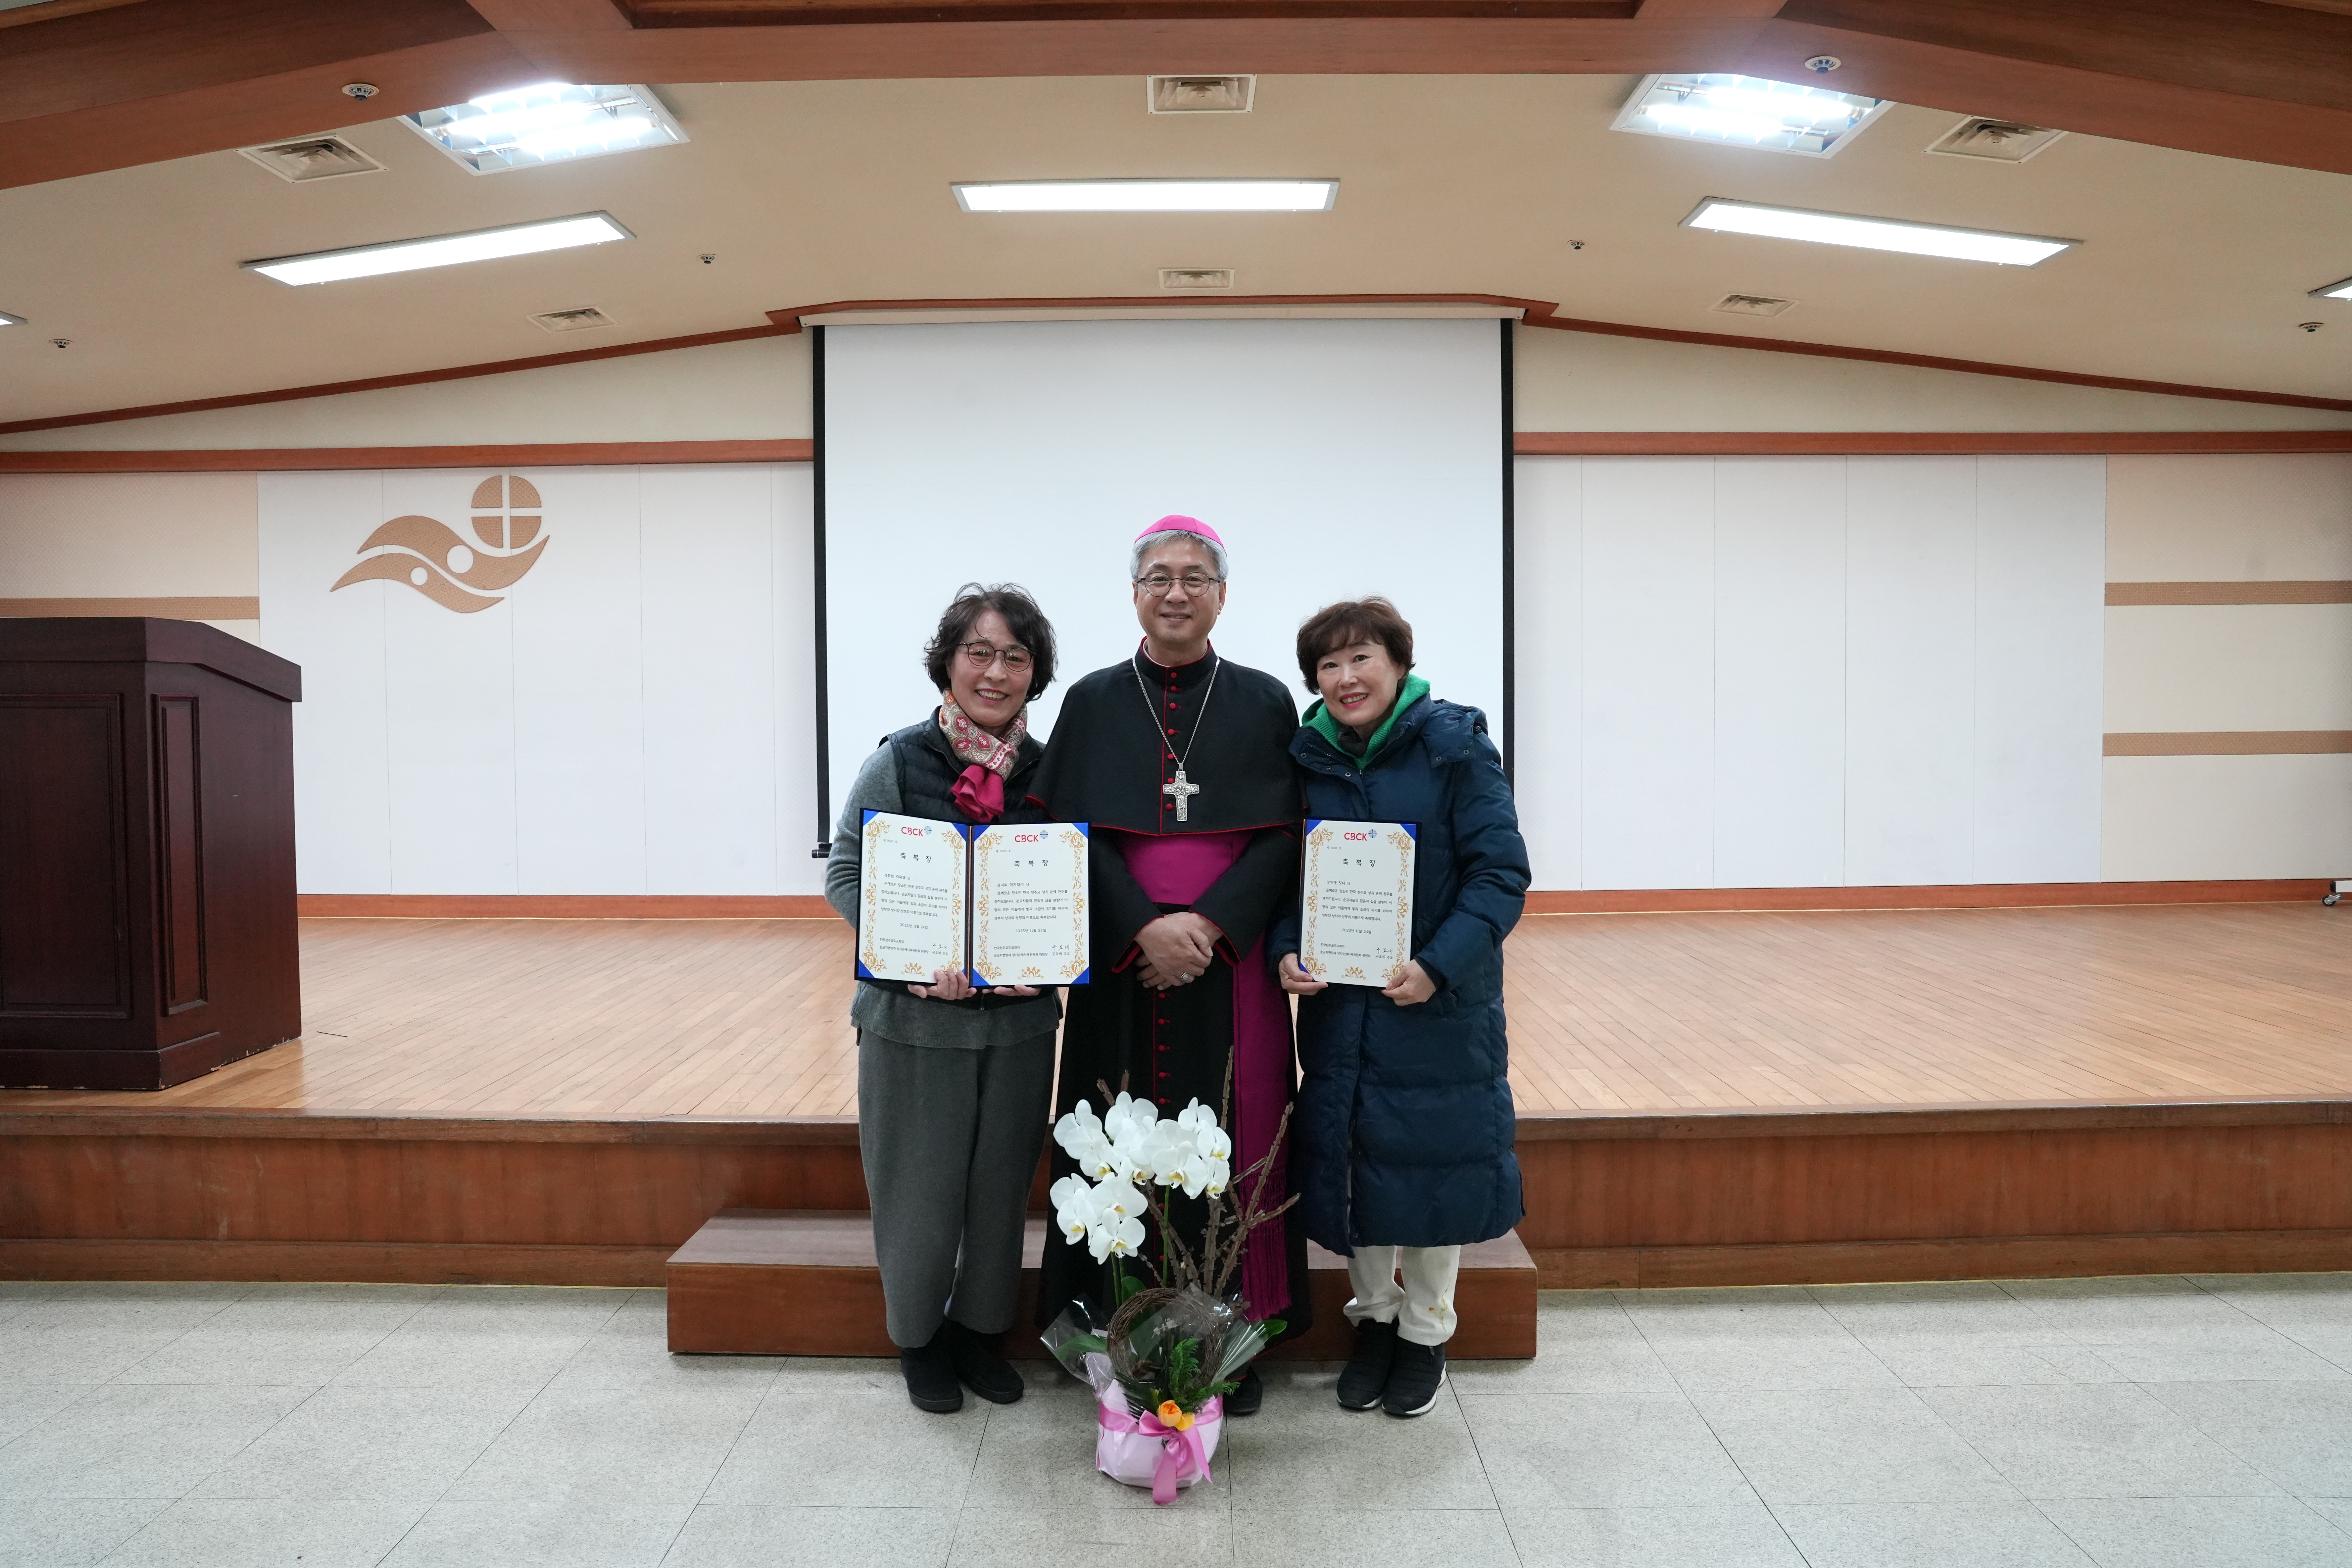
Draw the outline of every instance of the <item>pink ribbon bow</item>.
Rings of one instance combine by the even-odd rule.
[[[1213,1484],[1206,1452],[1198,1430],[1202,1423],[1221,1415],[1222,1400],[1213,1396],[1203,1404],[1191,1427],[1181,1430],[1163,1425],[1150,1410],[1136,1417],[1097,1404],[1098,1426],[1115,1433],[1133,1432],[1161,1439],[1160,1452],[1155,1463],[1152,1495],[1155,1505],[1165,1506],[1175,1501],[1180,1480],[1189,1472],[1197,1472],[1203,1484]]]
[[[992,822],[1002,815],[1004,807],[1003,778],[983,765],[975,764],[965,769],[951,787],[951,796],[956,805],[968,816],[982,822]]]

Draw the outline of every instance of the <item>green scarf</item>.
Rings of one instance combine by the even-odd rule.
[[[1368,767],[1389,737],[1399,718],[1431,690],[1429,683],[1418,675],[1408,673],[1386,718],[1373,732],[1360,757],[1350,757],[1360,770]],[[1310,708],[1303,723],[1321,735],[1343,756],[1350,756],[1340,738],[1344,726],[1330,715],[1325,703],[1319,698]]]

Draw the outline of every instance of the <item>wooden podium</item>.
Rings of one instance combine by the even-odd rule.
[[[202,623],[147,618],[0,618],[0,1088],[163,1089],[299,1035],[290,703],[300,699],[299,667]]]

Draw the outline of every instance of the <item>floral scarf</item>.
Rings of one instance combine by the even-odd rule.
[[[993,822],[1004,810],[1003,783],[1016,766],[1026,731],[1025,709],[1015,716],[1001,739],[967,717],[950,693],[942,692],[939,724],[954,756],[970,764],[952,785],[951,795],[958,807],[978,821]]]

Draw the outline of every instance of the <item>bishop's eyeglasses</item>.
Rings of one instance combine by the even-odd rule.
[[[985,670],[1001,658],[1008,672],[1016,674],[1030,669],[1034,658],[1027,649],[1016,646],[1000,648],[985,640],[958,644],[957,647],[964,661],[974,670]]]
[[[1181,584],[1188,596],[1200,596],[1211,586],[1223,582],[1223,578],[1197,571],[1188,572],[1177,577],[1163,571],[1155,571],[1144,576],[1134,579],[1134,584],[1153,598],[1165,597],[1175,585]]]

